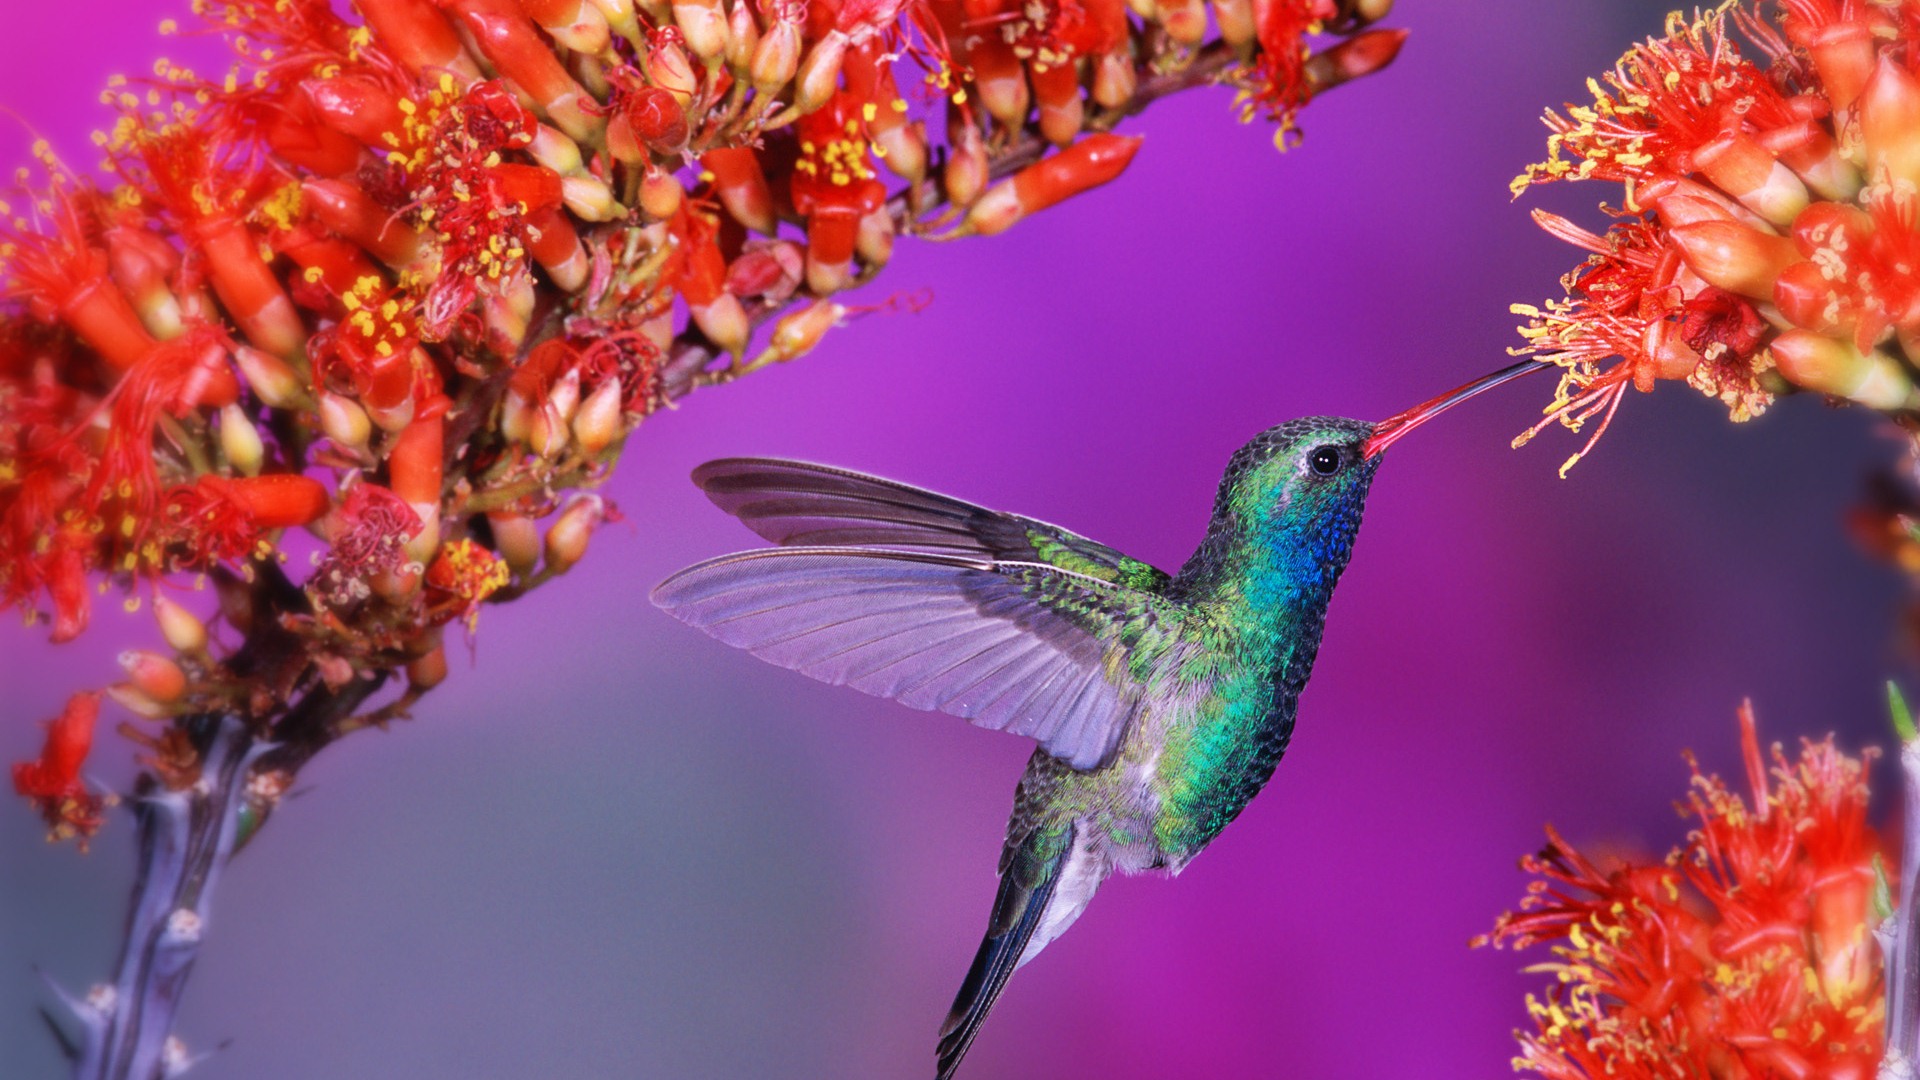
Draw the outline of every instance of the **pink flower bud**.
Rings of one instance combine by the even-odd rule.
[[[1206,10],[1201,0],[1160,0],[1157,4],[1159,24],[1173,41],[1188,48],[1196,48],[1205,40],[1207,27]]]
[[[1257,37],[1257,24],[1254,16],[1252,0],[1212,0],[1211,5],[1223,41],[1243,59],[1249,58]]]
[[[690,106],[698,89],[698,79],[684,51],[676,44],[668,40],[650,50],[648,70],[653,84],[669,92],[683,108]]]
[[[496,550],[514,574],[524,576],[532,572],[540,557],[542,540],[537,524],[530,518],[522,514],[500,512],[487,515]]]
[[[590,455],[596,455],[617,440],[624,431],[623,415],[622,386],[618,378],[609,378],[588,397],[572,419],[573,436],[583,451]]]
[[[1889,51],[1882,56],[1863,92],[1859,107],[1860,123],[1870,183],[1885,178],[1920,185],[1920,84]]]
[[[175,661],[158,653],[144,650],[126,650],[119,655],[118,661],[128,675],[130,684],[153,701],[163,704],[175,702],[184,696],[187,686],[186,674]]]
[[[871,266],[883,266],[890,261],[894,245],[895,227],[893,216],[883,204],[860,219],[856,239],[856,249],[862,261]]]
[[[848,36],[837,28],[827,33],[806,56],[799,70],[793,109],[802,115],[813,112],[825,104],[835,90],[849,40]]]
[[[718,0],[677,0],[671,5],[674,20],[694,55],[710,66],[721,61],[728,49],[728,28],[725,14]]]
[[[564,176],[561,185],[563,200],[568,210],[584,221],[593,222],[612,221],[624,215],[624,208],[618,203],[606,182],[592,175]]]
[[[563,574],[576,565],[586,552],[592,532],[607,517],[607,506],[601,496],[581,492],[570,499],[545,536],[546,565],[554,574]]]
[[[707,337],[724,352],[737,356],[745,350],[751,331],[750,323],[738,298],[728,293],[722,293],[709,304],[689,304],[689,312],[694,322]]]
[[[1365,31],[1310,57],[1304,70],[1309,84],[1317,91],[1322,91],[1379,71],[1389,65],[1397,56],[1407,37],[1407,31],[1400,29],[1377,29]]]
[[[1784,237],[1760,231],[1734,221],[1703,221],[1671,227],[1668,232],[1679,248],[1687,265],[1710,284],[1753,299],[1771,301],[1779,272],[1801,259],[1792,242]]]
[[[1848,110],[1858,100],[1874,69],[1876,47],[1866,21],[1857,18],[1837,20],[1808,35],[1807,47],[1828,100],[1835,111]]]
[[[648,170],[643,178],[640,190],[639,203],[641,211],[649,220],[662,221],[669,220],[679,213],[684,199],[684,189],[677,178],[665,170],[653,168]]]
[[[204,653],[208,643],[208,632],[204,622],[183,607],[162,595],[156,595],[153,602],[155,615],[163,640],[178,653],[196,655]]]
[[[755,49],[749,68],[749,77],[757,92],[767,95],[775,94],[794,78],[798,67],[802,45],[800,29],[797,24],[776,19]]]
[[[950,202],[957,208],[971,207],[980,196],[985,187],[989,174],[983,135],[977,126],[956,120],[949,128],[949,157],[945,167],[943,181]]]
[[[873,132],[873,142],[876,154],[887,169],[913,186],[925,180],[929,156],[925,128],[923,122],[915,121],[909,124],[886,127]]]
[[[409,685],[415,691],[424,692],[437,686],[445,680],[449,671],[444,645],[435,645],[430,651],[408,663],[406,669]]]
[[[1805,330],[1789,330],[1779,335],[1769,348],[1779,373],[1790,382],[1807,389],[1846,398],[1878,410],[1910,409],[1920,405],[1920,397],[1911,378],[1897,361],[1879,350],[1864,353],[1847,343]]]
[[[1092,92],[1093,100],[1107,109],[1121,108],[1132,98],[1137,88],[1137,72],[1133,62],[1125,50],[1103,53],[1095,59]]]
[[[823,300],[815,302],[779,320],[774,329],[768,351],[756,362],[786,362],[804,355],[814,349],[827,332],[839,323],[846,313],[846,307],[836,302]]]
[[[759,27],[753,13],[752,5],[736,0],[729,16],[726,62],[731,72],[737,77],[747,77],[760,40]]]

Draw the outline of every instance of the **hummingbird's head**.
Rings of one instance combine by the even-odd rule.
[[[1214,556],[1231,559],[1233,551],[1254,557],[1256,563],[1273,567],[1288,586],[1330,590],[1350,555],[1369,489],[1380,459],[1364,452],[1376,425],[1358,420],[1333,417],[1311,417],[1290,421],[1262,432],[1233,454],[1222,480],[1208,537],[1219,545]]]

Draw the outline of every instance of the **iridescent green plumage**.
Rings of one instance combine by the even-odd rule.
[[[986,935],[940,1035],[937,1074],[950,1078],[1011,974],[1070,926],[1110,871],[1180,870],[1236,817],[1268,781],[1285,750],[1320,641],[1328,602],[1349,558],[1380,453],[1405,433],[1462,399],[1547,365],[1527,360],[1376,424],[1324,416],[1293,421],[1263,432],[1234,454],[1223,477],[1205,538],[1176,576],[1066,530],[887,480],[823,466],[771,459],[725,459],[699,467],[693,478],[720,506],[781,547],[718,558],[675,574],[653,592],[657,605],[722,640],[814,677],[1036,739],[1039,744],[1019,785],[1000,863],[1000,885]]]
[[[1286,745],[1321,633],[1327,602],[1348,557],[1376,462],[1361,453],[1372,424],[1319,417],[1272,428],[1233,456],[1204,542],[1178,574],[1172,576],[1064,529],[859,474],[783,461],[734,459],[704,465],[694,476],[719,504],[783,547],[726,557],[681,572],[656,590],[655,602],[716,636],[805,673],[1041,739],[1017,796],[1001,863],[1002,887],[986,940],[943,1036],[941,1073],[949,1076],[1011,971],[1067,928],[1110,870],[1180,869],[1229,823],[1269,779]]]

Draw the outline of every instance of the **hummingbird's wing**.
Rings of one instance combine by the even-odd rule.
[[[1127,671],[1128,641],[1180,618],[1180,610],[1164,598],[1042,562],[1002,561],[982,556],[869,548],[818,547],[769,549],[726,556],[695,565],[668,578],[652,592],[653,603],[713,636],[780,666],[919,708],[963,716],[979,726],[1033,737],[1054,756],[1081,770],[1098,766],[1118,744],[1143,690]]]
[[[708,462],[693,470],[693,479],[716,504],[766,539],[784,546],[852,546],[900,547],[1051,565],[1142,591],[1156,592],[1170,580],[1166,573],[1100,543],[1048,523],[996,511],[918,487],[829,466],[774,458],[729,458]]]

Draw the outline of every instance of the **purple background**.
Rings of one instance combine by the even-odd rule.
[[[934,290],[926,312],[861,320],[804,361],[695,398],[644,427],[611,491],[627,514],[567,582],[484,617],[477,650],[410,723],[332,749],[228,877],[180,1029],[195,1049],[232,1039],[202,1076],[910,1076],[930,1073],[934,1034],[985,924],[1003,820],[1028,744],[782,673],[688,631],[646,603],[647,587],[678,566],[753,542],[684,480],[691,466],[719,454],[776,453],[869,469],[1061,523],[1170,568],[1198,541],[1220,467],[1239,442],[1273,422],[1313,412],[1379,417],[1504,362],[1514,300],[1541,300],[1574,256],[1529,225],[1527,204],[1580,214],[1616,189],[1572,188],[1510,204],[1506,180],[1541,151],[1540,107],[1567,99],[1659,20],[1664,3],[1405,4],[1392,21],[1415,32],[1396,67],[1310,107],[1302,149],[1276,155],[1265,128],[1235,125],[1224,90],[1189,94],[1134,122],[1147,147],[1123,179],[995,239],[948,246],[903,243],[886,287]],[[1382,472],[1287,759],[1268,793],[1179,881],[1113,880],[1078,927],[1014,982],[968,1063],[970,1077],[1488,1076],[1505,1073],[1525,989],[1522,957],[1464,947],[1524,886],[1513,864],[1551,818],[1578,842],[1662,850],[1678,838],[1687,746],[1718,770],[1735,766],[1733,707],[1752,694],[1768,737],[1840,730],[1847,746],[1883,739],[1879,682],[1897,670],[1898,579],[1854,550],[1839,521],[1869,463],[1895,454],[1868,416],[1795,400],[1745,428],[1681,387],[1631,399],[1597,455],[1561,482],[1564,433],[1517,454],[1505,446],[1549,394],[1543,381],[1479,400],[1396,448]],[[53,1075],[56,1057],[30,1008],[46,998],[28,965],[80,988],[109,969],[130,876],[130,822],[117,817],[88,857],[40,844],[38,824],[16,804],[0,811],[0,1058],[8,1075]],[[115,2],[11,5],[0,47],[0,99],[84,163],[106,74],[148,69],[166,2]],[[0,759],[25,758],[67,692],[113,678],[112,653],[158,635],[108,602],[86,640],[57,650],[15,624],[0,628]],[[97,758],[100,777],[124,778],[129,748],[109,736]],[[24,161],[27,137],[2,121],[0,163]]]

